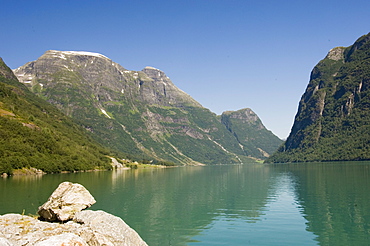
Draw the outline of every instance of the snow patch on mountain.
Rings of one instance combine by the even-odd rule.
[[[54,53],[57,56],[63,59],[66,59],[65,55],[79,55],[92,56],[102,58],[109,59],[109,58],[101,54],[92,52],[84,51],[60,51],[52,50],[48,52]]]

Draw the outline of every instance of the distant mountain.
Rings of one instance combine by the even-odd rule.
[[[0,174],[5,173],[11,174],[13,169],[17,169],[33,167],[48,172],[91,170],[97,168],[109,168],[111,160],[106,156],[110,153],[94,141],[87,135],[85,131],[57,109],[50,104],[31,93],[24,85],[19,82],[13,73],[0,58],[0,167]]]
[[[311,78],[306,90],[301,99],[295,121],[290,134],[286,141],[267,161],[269,162],[327,161],[350,160],[370,160],[370,33],[361,37],[350,48],[338,47],[331,50],[325,58],[316,65],[311,74]]]
[[[270,131],[266,129],[259,117],[251,110],[251,109],[247,108],[236,111],[229,111],[222,113],[221,117],[221,121],[232,134],[233,134],[240,144],[246,155],[264,159],[269,156],[277,150],[277,146],[281,145],[283,141],[281,140]]]
[[[254,158],[261,157],[260,153],[256,156],[251,152],[247,154],[234,135],[222,124],[214,113],[203,107],[187,94],[176,87],[164,72],[152,67],[147,67],[140,71],[130,71],[101,54],[86,52],[64,51],[48,51],[35,61],[28,63],[14,71],[19,80],[40,97],[55,105],[66,114],[79,122],[84,128],[90,132],[92,137],[106,147],[125,153],[129,153],[137,158],[152,161],[169,161],[181,164],[194,164],[241,163],[251,161],[248,155]]]

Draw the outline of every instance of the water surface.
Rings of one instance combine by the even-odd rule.
[[[79,182],[90,191],[98,202],[90,208],[94,210],[103,210],[123,218],[130,226],[136,230],[149,245],[190,245],[194,246],[213,245],[368,245],[370,237],[370,162],[341,162],[339,163],[320,163],[265,165],[223,165],[199,167],[186,167],[163,169],[148,169],[121,171],[47,175],[40,177],[12,177],[0,180],[0,214],[14,212],[35,214],[38,206],[45,202],[54,189],[63,181]]]

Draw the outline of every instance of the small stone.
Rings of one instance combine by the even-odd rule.
[[[55,221],[62,221],[62,222],[70,220],[74,217],[75,213],[80,211],[91,206],[96,202],[93,196],[89,192],[86,188],[81,185],[76,183],[74,184],[70,182],[62,182],[58,187],[51,195],[46,203],[39,207],[38,213],[41,217],[43,219],[50,222]]]

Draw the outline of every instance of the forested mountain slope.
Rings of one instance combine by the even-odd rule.
[[[106,156],[109,152],[96,143],[84,133],[84,129],[73,123],[71,119],[66,116],[53,106],[33,94],[22,84],[17,79],[13,73],[0,58],[0,174],[5,173],[11,174],[14,169],[19,169],[25,167],[31,167],[43,170],[45,172],[75,171],[82,170],[89,170],[97,168],[110,168],[110,159]]]

